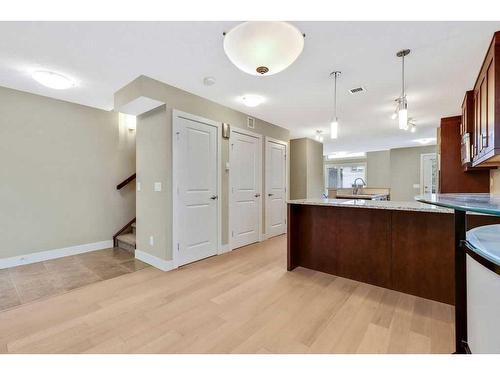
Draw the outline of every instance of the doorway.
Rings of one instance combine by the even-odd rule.
[[[231,134],[229,155],[230,165],[230,234],[230,245],[231,249],[237,248],[257,242],[261,241],[262,224],[262,136],[242,129],[234,129]]]
[[[430,153],[426,154],[421,154],[420,167],[420,194],[435,194],[437,190],[437,158],[436,153]]]
[[[212,256],[217,254],[220,246],[220,219],[221,215],[220,192],[220,123],[189,114],[173,110],[173,185],[172,189],[173,197],[173,256],[175,264],[179,266]]]
[[[265,153],[266,175],[265,186],[266,184],[265,207],[266,213],[265,217],[266,225],[266,238],[268,238],[286,233],[286,208],[287,192],[286,188],[287,184],[287,143],[281,141],[266,137]]]

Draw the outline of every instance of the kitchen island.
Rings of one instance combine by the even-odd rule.
[[[316,270],[450,304],[454,304],[454,223],[453,210],[417,202],[328,199],[310,199],[288,201],[288,260],[287,267],[289,271],[299,266]],[[469,228],[489,224],[500,223],[499,218],[483,215],[470,215],[468,222]]]

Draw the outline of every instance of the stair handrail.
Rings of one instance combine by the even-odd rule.
[[[123,181],[116,186],[116,189],[119,190],[121,189],[132,181],[136,179],[136,173],[133,174]]]

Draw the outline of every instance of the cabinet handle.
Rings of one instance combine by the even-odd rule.
[[[253,196],[257,198],[261,196],[261,194],[259,193],[258,193]]]
[[[214,195],[210,197],[211,200],[215,200],[219,198],[218,197],[217,195]]]

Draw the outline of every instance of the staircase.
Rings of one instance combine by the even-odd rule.
[[[135,222],[131,224],[131,231],[129,232],[125,232],[121,234],[116,237],[116,247],[120,248],[129,252],[134,253],[136,248],[136,224]]]
[[[136,244],[136,218],[134,218],[118,231],[113,237],[113,246],[117,247],[135,254]],[[118,190],[120,190],[136,179],[136,173],[130,176],[115,187]]]

